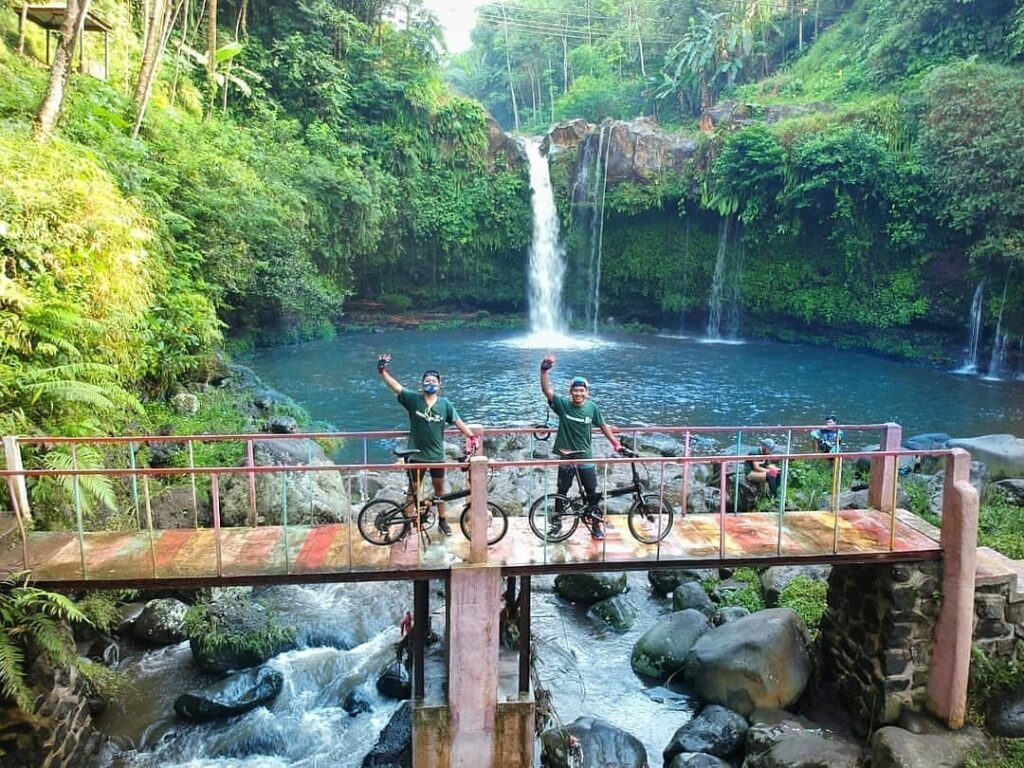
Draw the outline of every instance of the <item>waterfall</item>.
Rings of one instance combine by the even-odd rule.
[[[990,361],[986,378],[993,379],[999,379],[1003,377],[1006,363],[1006,350],[1008,338],[1008,333],[1002,325],[1009,282],[1009,271],[1008,273],[1003,292],[994,336]]]
[[[726,266],[731,217],[726,217],[721,221],[716,259],[711,291],[708,304],[709,312],[706,334],[709,339],[720,339],[722,311],[722,298],[726,274]]]
[[[531,333],[536,334],[563,334],[565,329],[562,296],[565,273],[564,249],[560,241],[558,216],[551,184],[548,160],[541,152],[541,138],[533,138],[522,141],[529,163],[529,171],[533,217],[533,238],[529,253],[529,309]]]
[[[962,373],[976,373],[978,369],[979,355],[979,347],[982,321],[983,294],[985,281],[983,278],[977,286],[973,296],[968,324],[968,336],[963,363],[957,372]]]
[[[579,253],[586,256],[586,298],[584,310],[587,324],[596,335],[598,326],[600,305],[600,281],[603,241],[604,210],[607,184],[607,167],[610,144],[611,122],[598,129],[596,150],[591,136],[583,142],[580,162],[573,188],[574,219],[581,236]]]
[[[745,247],[742,240],[742,234],[738,226],[734,239],[736,243],[734,262],[729,281],[729,302],[726,310],[725,321],[727,338],[736,339],[739,335],[741,298],[740,289],[745,257]]]

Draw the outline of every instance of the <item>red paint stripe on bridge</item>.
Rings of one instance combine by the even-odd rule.
[[[158,572],[168,568],[174,560],[179,552],[198,531],[191,529],[172,529],[161,532],[158,539],[156,565]]]
[[[323,569],[329,552],[331,552],[335,539],[343,529],[342,525],[333,524],[316,527],[309,531],[295,560],[296,570],[314,571]]]

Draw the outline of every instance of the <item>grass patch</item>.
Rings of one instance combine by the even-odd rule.
[[[804,576],[798,576],[783,589],[779,598],[779,607],[787,607],[795,611],[802,619],[810,632],[812,640],[817,638],[819,631],[819,625],[826,611],[828,585],[826,581],[810,579]]]

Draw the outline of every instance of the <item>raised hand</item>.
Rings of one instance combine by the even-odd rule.
[[[383,374],[387,368],[392,358],[389,353],[382,353],[378,355],[377,365],[378,373]]]
[[[541,363],[540,368],[541,371],[548,371],[555,366],[555,356],[549,354],[544,357]]]

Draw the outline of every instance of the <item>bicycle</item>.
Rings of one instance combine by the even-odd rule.
[[[357,517],[357,526],[361,535],[368,543],[380,546],[388,546],[404,539],[415,525],[426,543],[430,542],[428,531],[437,521],[437,504],[449,502],[468,497],[470,493],[469,488],[438,495],[421,497],[410,481],[410,497],[401,503],[387,499],[373,499],[363,506]],[[488,545],[496,544],[504,537],[508,529],[507,513],[496,503],[488,501],[487,540]],[[460,528],[467,539],[471,539],[471,525],[470,504],[467,503],[460,514],[459,521]],[[393,452],[405,464],[409,464],[409,457],[418,453],[417,449],[397,449]],[[460,457],[460,462],[464,462],[468,457]]]
[[[630,463],[632,477],[630,483],[593,494],[588,501],[577,462],[573,465],[576,484],[576,494],[548,493],[535,500],[529,510],[529,524],[532,531],[542,540],[548,542],[560,542],[569,538],[576,530],[581,520],[602,523],[605,516],[598,506],[602,499],[633,494],[633,501],[627,513],[628,528],[633,537],[642,543],[655,544],[664,539],[671,529],[674,516],[673,508],[658,493],[645,492],[635,461]],[[586,459],[584,452],[566,452],[563,457],[570,460]],[[638,454],[624,447],[619,453],[627,457],[638,458]]]

